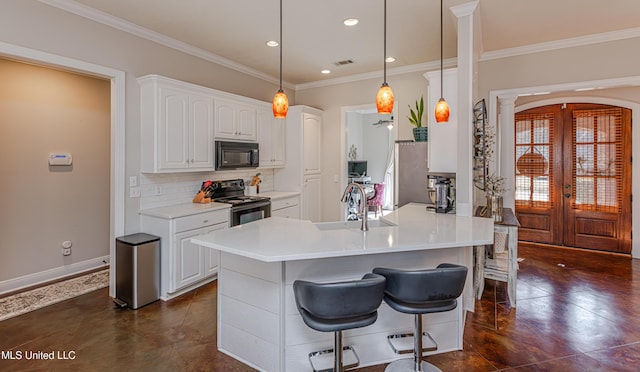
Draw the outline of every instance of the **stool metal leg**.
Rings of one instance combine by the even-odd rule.
[[[441,370],[432,364],[422,361],[423,342],[422,341],[422,314],[416,314],[414,324],[414,354],[413,359],[403,359],[395,361],[390,364],[385,368],[385,372],[442,372]],[[427,334],[430,338],[432,337]]]
[[[342,353],[342,331],[334,332],[334,367],[333,372],[343,372]]]
[[[313,370],[313,372],[343,372],[350,369],[358,367],[360,363],[359,357],[355,350],[352,346],[343,346],[342,337],[342,331],[336,331],[334,334],[334,348],[320,351],[311,352],[309,355],[309,360]],[[331,362],[325,359],[331,354],[334,354]],[[345,352],[349,352],[353,355],[348,355],[348,358],[343,357]],[[345,359],[347,364],[345,365]]]

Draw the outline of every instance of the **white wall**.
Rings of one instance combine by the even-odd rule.
[[[373,126],[372,123],[377,122],[381,116],[377,114],[363,114],[363,125],[364,159],[368,161],[368,175],[372,177],[371,182],[376,183],[383,183],[385,173],[387,166],[388,155],[390,147],[389,144],[390,137],[393,132],[388,129],[386,125],[378,126]]]
[[[347,122],[346,149],[345,157],[350,160],[349,153],[351,150],[352,146],[355,146],[356,152],[356,160],[364,160],[364,150],[363,125],[363,114],[356,112],[347,112]]]
[[[101,265],[109,254],[110,135],[110,81],[0,58],[0,163],[1,181],[0,186],[0,214],[2,222],[2,244],[0,248],[0,292],[13,289],[7,282],[15,278],[63,267],[84,267],[88,265]],[[72,166],[48,166],[49,152],[69,152],[73,158]],[[71,256],[61,256],[62,241],[72,241]]]

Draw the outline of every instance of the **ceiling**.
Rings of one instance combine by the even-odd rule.
[[[145,31],[137,27],[130,27],[130,23],[186,44],[188,48],[196,48],[232,66],[237,66],[275,81],[279,73],[279,48],[266,47],[265,42],[279,38],[279,2],[275,0],[75,0],[40,0],[54,6],[58,6],[109,24],[126,25],[128,30]],[[363,75],[382,74],[383,62],[383,0],[339,0],[305,1],[283,0],[283,78],[286,84],[299,85]],[[640,28],[640,0],[479,0],[479,10],[483,53],[622,30]],[[388,0],[387,5],[387,55],[395,57],[395,62],[387,64],[388,74],[417,65],[430,63],[437,68],[440,56],[440,2],[436,0]],[[447,9],[470,0],[444,0],[444,59],[456,58],[456,17]],[[361,22],[355,27],[345,27],[342,22],[347,18],[358,18]],[[336,66],[337,61],[353,60],[352,64]],[[332,70],[331,74],[325,75],[319,72],[324,69]]]

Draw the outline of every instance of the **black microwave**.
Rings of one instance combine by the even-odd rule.
[[[243,168],[255,168],[259,166],[259,150],[258,143],[223,141],[215,141],[215,170],[223,170]]]

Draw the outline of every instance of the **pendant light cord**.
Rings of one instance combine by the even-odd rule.
[[[384,84],[386,84],[386,55],[386,46],[387,26],[387,1],[385,0],[384,1],[384,44],[383,42],[384,48],[383,46],[384,52],[383,60],[384,66],[383,64],[384,78]]]
[[[282,18],[282,0],[280,0],[280,34],[279,38],[280,42],[280,69],[279,74],[280,72],[279,84],[279,88],[281,92],[282,90],[282,54],[283,56],[282,49],[282,23],[283,25]]]
[[[443,97],[443,0],[441,0],[440,15],[440,37],[441,41],[440,45],[441,63],[441,100]]]

